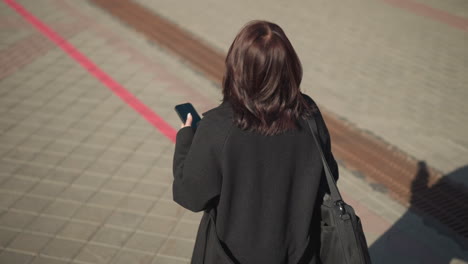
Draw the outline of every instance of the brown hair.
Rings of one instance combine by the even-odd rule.
[[[265,21],[255,20],[246,24],[237,35],[229,49],[225,62],[226,70],[223,80],[223,101],[230,101],[234,111],[234,123],[241,129],[259,132],[264,135],[275,135],[297,127],[297,119],[309,117],[314,111],[313,107],[307,104],[300,91],[300,85],[302,77],[302,68],[301,63],[293,47],[283,31],[278,25]]]

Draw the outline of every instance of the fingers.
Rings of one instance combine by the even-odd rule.
[[[188,113],[187,118],[185,125],[186,126],[191,126],[192,122],[192,118],[193,120],[191,113]]]
[[[187,117],[185,124],[183,124],[182,123],[181,128],[188,126],[191,126],[192,122],[192,118],[193,120],[191,113],[189,113],[188,112]]]

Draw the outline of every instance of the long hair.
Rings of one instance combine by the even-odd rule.
[[[299,89],[302,78],[302,68],[301,63],[294,49],[282,29],[274,23],[259,20],[255,20],[248,23],[240,30],[229,49],[225,62],[226,70],[223,79],[223,101],[230,101],[234,111],[234,123],[243,130],[256,131],[263,135],[275,135],[296,128],[299,118],[308,118],[314,111],[313,106],[309,105]]]

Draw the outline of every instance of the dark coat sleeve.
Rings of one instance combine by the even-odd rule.
[[[220,154],[221,150],[218,144],[220,140],[220,135],[216,133],[216,128],[211,125],[206,116],[199,123],[196,132],[190,127],[185,127],[179,130],[176,136],[176,141],[173,162],[173,173],[174,177],[173,188],[173,200],[187,209],[196,212],[204,210],[210,205],[210,202],[220,194],[222,178],[220,166]]]

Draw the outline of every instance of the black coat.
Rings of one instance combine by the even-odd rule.
[[[299,263],[300,259],[311,258],[316,249],[312,242],[317,240],[320,234],[312,225],[317,197],[323,171],[322,163],[305,120],[301,120],[300,129],[273,136],[265,136],[252,132],[243,131],[233,124],[232,117],[233,111],[229,102],[225,102],[217,107],[205,112],[196,132],[190,127],[181,128],[177,133],[173,167],[174,176],[173,191],[174,201],[192,211],[197,212],[214,207],[216,211],[216,231],[226,252],[234,259],[234,263],[251,264]],[[192,258],[192,263],[218,264],[224,263],[216,254],[212,244],[203,240],[210,227],[208,215],[205,213],[201,221]],[[323,148],[333,175],[338,179],[338,168],[331,151],[329,134],[320,112],[315,115]],[[308,96],[303,94],[311,105],[316,103]],[[309,260],[303,260],[303,263],[314,263]]]

